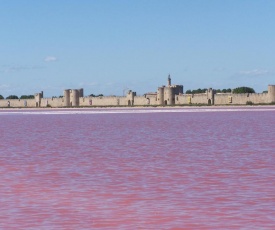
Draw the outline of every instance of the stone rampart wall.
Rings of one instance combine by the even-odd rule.
[[[64,105],[64,98],[42,98],[41,101],[41,106],[39,107],[63,107]]]
[[[0,100],[0,107],[35,107],[36,105],[35,99],[2,99],[4,100]]]
[[[226,94],[215,94],[214,97],[214,104],[217,105],[224,105],[228,104],[228,105],[232,104],[239,105],[244,105],[248,102],[252,102],[254,104],[269,103],[269,98],[268,93],[258,93],[260,94],[255,93],[237,94],[233,94],[227,93],[229,94],[224,93]]]
[[[269,103],[269,97],[268,93],[263,93],[237,94],[225,93],[223,94],[215,94],[214,97],[214,105],[231,105],[229,104],[236,105],[244,105],[248,102],[252,102],[254,104],[260,104]],[[181,95],[176,95],[176,99],[175,101],[177,105],[184,104],[208,104],[208,99],[207,94],[193,94],[195,95],[189,94],[185,94]]]
[[[158,105],[157,96],[158,95],[148,95],[145,97],[149,99],[149,105]],[[148,101],[147,102],[148,104]]]
[[[134,98],[134,105],[139,106],[145,105],[149,105],[151,100],[150,99],[148,96],[149,99],[148,99],[144,96],[137,96],[135,97]]]
[[[180,95],[176,95],[175,102],[175,104],[179,105],[182,104],[208,104],[208,101],[207,94],[182,94]]]
[[[147,95],[145,96],[138,96],[134,97],[134,105],[139,106],[153,105],[157,105],[158,104],[157,100],[157,96],[155,95]]]
[[[81,97],[79,100],[79,106],[123,106],[127,105],[127,102],[126,97],[120,97],[112,96],[108,97],[104,96],[102,97]]]
[[[224,105],[231,104],[233,103],[229,103],[230,98],[228,97],[232,97],[232,94],[230,93],[218,93],[220,94],[215,94],[214,97],[214,104],[219,105]]]

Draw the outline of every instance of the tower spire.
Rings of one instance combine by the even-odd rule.
[[[167,86],[171,86],[171,78],[169,73],[168,78],[168,82]]]

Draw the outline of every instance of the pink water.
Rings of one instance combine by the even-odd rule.
[[[0,111],[0,229],[158,229],[275,229],[275,107],[219,109],[214,110],[202,109],[127,109],[45,110],[22,110]]]

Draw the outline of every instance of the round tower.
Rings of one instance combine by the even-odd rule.
[[[164,87],[158,87],[157,96],[157,100],[159,105],[163,105],[164,103]]]
[[[77,89],[73,89],[72,91],[71,89],[71,106],[79,106],[79,91]]]
[[[65,107],[69,107],[70,105],[70,90],[69,89],[65,89],[63,93],[64,101],[64,105]]]
[[[275,103],[275,85],[268,85],[268,89],[269,103]]]
[[[165,87],[164,90],[164,104],[167,105],[171,105],[175,104],[172,102],[174,102],[173,97],[173,88],[171,87]]]

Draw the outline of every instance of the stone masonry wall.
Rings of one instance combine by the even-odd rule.
[[[134,105],[141,106],[152,105],[156,105],[158,104],[157,100],[157,96],[155,95],[147,95],[145,96],[136,96],[134,99]]]
[[[104,97],[81,97],[79,100],[79,106],[123,106],[127,105],[126,97],[118,97],[114,96],[106,97],[102,96]]]
[[[63,107],[64,105],[64,99],[62,98],[42,98],[41,101],[41,107]]]
[[[8,107],[8,103],[9,105],[9,107],[35,107],[36,105],[35,99],[2,99],[4,100],[0,100],[0,107]]]
[[[182,94],[180,95],[176,95],[175,102],[176,105],[187,104],[207,104],[208,102],[207,94]]]
[[[268,93],[261,93],[259,94],[255,93],[237,94],[228,94],[224,93],[226,94],[215,94],[214,97],[214,104],[217,105],[231,105],[229,104],[237,105],[244,105],[249,101],[250,101],[254,104],[269,103],[269,100]],[[231,100],[230,98],[231,96]]]

